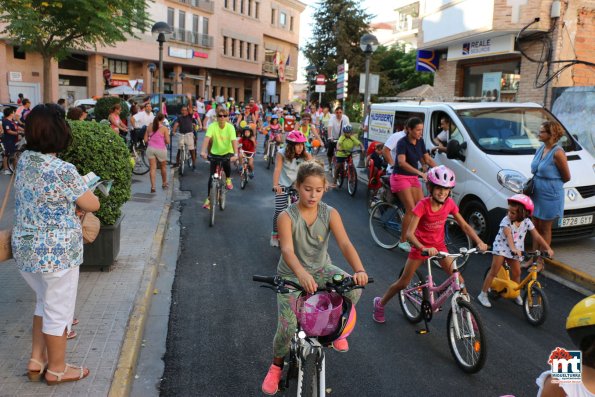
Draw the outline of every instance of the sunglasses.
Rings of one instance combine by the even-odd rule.
[[[228,117],[228,114],[218,114],[217,117],[224,118],[224,117]]]

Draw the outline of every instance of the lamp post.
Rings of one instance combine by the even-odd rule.
[[[157,41],[159,44],[159,80],[158,78],[159,111],[161,111],[162,102],[163,86],[163,44],[166,40],[165,39],[165,34],[171,34],[174,30],[165,22],[156,22],[152,27],[151,34],[158,34]]]
[[[154,87],[155,86],[154,81],[154,73],[158,66],[153,63],[149,63],[148,65],[148,69],[151,75],[151,85],[150,90],[151,88],[151,94],[153,94],[155,90]]]
[[[375,35],[369,34],[364,34],[360,39],[360,49],[364,52],[365,56],[365,81],[364,104],[364,110],[363,117],[364,124],[368,115],[369,99],[369,74],[370,61],[371,55],[375,52],[378,47],[379,43]],[[357,168],[362,168],[365,166],[363,161],[364,157],[364,153],[361,153]],[[364,147],[367,152],[368,141],[367,137],[364,137]],[[369,127],[369,121],[368,124]]]
[[[310,87],[311,83],[315,75],[317,69],[314,65],[310,65],[305,68],[307,76],[307,83],[308,91],[307,89],[306,107],[308,107],[310,103],[310,94],[311,96]]]

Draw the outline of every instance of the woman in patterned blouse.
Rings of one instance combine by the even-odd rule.
[[[28,375],[31,380],[41,380],[44,375],[48,385],[81,379],[89,375],[89,369],[71,366],[65,362],[66,340],[73,319],[77,290],[79,270],[83,255],[82,227],[77,212],[94,211],[99,209],[99,199],[90,191],[73,165],[57,158],[56,154],[67,148],[72,141],[71,130],[65,119],[64,109],[55,104],[37,105],[29,114],[25,130],[27,149],[20,157],[17,167],[15,183],[15,221],[12,237],[13,254],[21,274],[36,294],[36,304],[33,320],[32,351],[28,367]]]

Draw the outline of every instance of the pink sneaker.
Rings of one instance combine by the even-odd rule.
[[[379,323],[385,323],[384,307],[381,303],[381,297],[375,297],[373,303],[373,320]]]
[[[233,188],[232,179],[230,178],[226,178],[226,186],[227,190],[232,190]]]
[[[347,352],[349,349],[349,345],[347,340],[345,339],[341,339],[333,342],[332,345],[333,349],[339,352]]]
[[[282,369],[278,366],[273,363],[270,367],[268,372],[262,384],[262,392],[268,395],[274,395],[278,390],[278,386],[282,376]]]

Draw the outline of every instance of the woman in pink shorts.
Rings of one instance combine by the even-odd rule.
[[[412,117],[406,123],[406,129],[407,135],[398,141],[396,148],[396,159],[390,180],[391,187],[391,191],[396,194],[405,208],[406,212],[403,220],[401,236],[398,246],[402,251],[411,252],[411,246],[406,239],[407,231],[413,215],[412,211],[414,207],[423,197],[423,193],[419,178],[420,177],[425,181],[427,181],[426,173],[418,169],[418,164],[427,165],[434,168],[437,165],[427,151],[422,137],[423,131],[423,122],[420,118]]]

